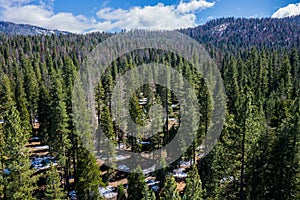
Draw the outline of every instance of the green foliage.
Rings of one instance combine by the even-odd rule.
[[[44,142],[46,142],[50,140],[51,135],[49,134],[50,128],[50,124],[51,118],[49,108],[50,102],[51,104],[51,99],[48,88],[43,84],[40,87],[40,95],[38,105],[38,118],[40,123],[39,132],[43,137],[42,138]]]
[[[99,186],[103,185],[102,180],[100,176],[100,172],[97,163],[96,165],[96,160],[93,154],[83,147],[78,150],[78,156],[76,172],[75,177],[75,185],[76,193],[79,199],[94,200],[103,199],[100,197],[99,190]]]
[[[24,83],[23,78],[20,72],[19,72],[17,78],[15,93],[16,99],[16,105],[18,110],[20,114],[21,121],[24,132],[25,130],[27,133],[31,133],[32,129],[32,125],[30,124],[31,118],[27,108],[26,105],[28,105],[27,98],[26,100],[26,95],[24,89]]]
[[[186,185],[183,198],[181,199],[186,200],[203,200],[203,196],[202,185],[200,177],[198,173],[198,168],[197,170],[196,166],[192,166],[192,168],[191,170],[188,174],[188,176],[186,180]]]
[[[162,188],[164,184],[166,179],[166,175],[168,172],[167,163],[166,165],[166,160],[162,157],[159,162],[159,169],[155,172],[156,178],[159,182],[160,189],[161,188]]]
[[[161,192],[160,197],[161,200],[180,200],[181,198],[177,189],[177,184],[174,178],[175,177],[169,176],[166,179],[164,186],[164,187]]]
[[[116,149],[115,151],[116,144],[113,123],[111,118],[110,111],[107,106],[103,106],[102,112],[101,114],[100,125],[102,129],[103,132],[99,133],[98,134],[103,137],[105,136],[107,139],[101,144],[100,148],[105,151],[102,152],[109,157],[107,161],[109,166],[113,166],[115,165],[115,161]],[[109,181],[110,176],[112,172],[112,171],[110,168],[107,173],[106,181]],[[103,135],[103,136],[101,135],[102,133]]]
[[[58,156],[62,165],[66,167],[67,157],[66,159],[68,149],[70,148],[70,141],[69,137],[70,129],[68,128],[69,124],[68,123],[69,119],[67,114],[65,98],[65,95],[63,91],[63,86],[60,78],[60,74],[53,72],[52,77],[53,82],[50,94],[51,96],[51,117],[49,135],[49,140],[48,142],[51,146],[52,151],[58,153]],[[62,141],[58,143],[57,141]]]
[[[124,186],[123,185],[119,185],[118,187],[118,191],[117,200],[126,200],[126,195],[124,190]]]
[[[29,131],[23,131],[22,126],[20,115],[16,107],[16,104],[13,98],[13,95],[10,84],[10,81],[6,75],[2,75],[3,81],[0,85],[0,90],[2,103],[3,103],[0,109],[1,115],[4,119],[4,123],[0,133],[1,141],[0,151],[1,155],[0,160],[1,167],[3,171],[1,179],[0,179],[2,187],[0,187],[1,191],[0,197],[4,199],[19,199],[23,198],[28,199],[33,199],[33,193],[35,186],[36,179],[32,177],[33,172],[30,168],[30,163],[28,151],[24,147],[26,143],[29,138]]]
[[[47,171],[46,176],[46,188],[45,195],[47,200],[54,200],[67,199],[66,196],[66,194],[61,186],[61,177],[58,170],[56,166],[53,165],[53,163],[50,164],[50,169]]]
[[[298,40],[293,34],[286,34],[282,37],[280,30],[292,30],[290,25],[285,26],[289,19],[283,22],[273,19],[250,20],[229,18],[216,20],[202,27],[187,30],[189,34],[204,42],[205,47],[220,67],[228,98],[228,106],[225,125],[218,143],[214,150],[206,157],[199,161],[200,181],[196,173],[190,173],[186,181],[187,185],[184,198],[188,199],[199,192],[200,198],[210,199],[300,199],[299,113],[300,71]],[[72,91],[76,73],[84,56],[110,34],[93,33],[84,35],[36,36],[30,37],[1,35],[0,58],[0,119],[5,121],[0,126],[0,165],[1,171],[8,169],[11,173],[0,173],[0,199],[32,199],[35,187],[36,177],[30,169],[29,153],[23,148],[32,132],[32,122],[37,116],[40,127],[34,134],[42,137],[42,142],[50,145],[51,153],[58,158],[67,189],[68,176],[74,176],[77,194],[84,199],[100,199],[97,189],[101,184],[100,173],[94,157],[82,145],[87,145],[89,149],[93,149],[93,139],[91,126],[88,117],[90,113],[86,109],[86,103],[72,104]],[[163,112],[179,121],[183,110],[170,106],[178,103],[176,95],[189,96],[184,90],[181,94],[174,94],[169,90],[156,84],[151,74],[149,80],[153,80],[154,84],[143,86],[132,93],[129,105],[131,117],[137,124],[146,126],[136,131],[138,138],[130,137],[113,122],[110,101],[112,91],[119,76],[147,61],[171,66],[184,76],[196,90],[200,106],[199,111],[185,110],[190,114],[197,111],[201,117],[200,127],[194,127],[198,131],[197,139],[183,157],[193,159],[197,153],[196,148],[201,143],[210,126],[209,122],[211,102],[206,91],[205,82],[192,66],[183,58],[176,54],[154,49],[147,49],[128,53],[115,60],[105,73],[95,90],[96,107],[98,122],[109,141],[103,144],[97,144],[97,151],[105,150],[108,154],[110,164],[114,164],[116,143],[128,143],[132,151],[139,152],[145,147],[139,143],[148,132],[146,128],[151,119],[149,112],[151,105],[157,104],[165,107]],[[168,123],[161,127],[158,121],[150,125],[160,132],[149,139],[153,145],[148,149],[153,150],[167,144],[177,132],[178,126],[170,127]],[[129,193],[133,199],[154,199],[153,193],[144,182],[143,175],[129,175],[130,182]],[[164,167],[156,173],[156,178],[160,181],[163,198],[178,198],[174,181],[165,178],[171,168]],[[202,29],[214,27],[228,22],[232,25],[227,27],[228,37],[208,33]],[[166,74],[167,84],[171,84],[176,88],[185,88],[183,79],[173,81],[170,74]],[[52,168],[48,176],[55,180],[52,189],[59,190],[58,173]],[[122,99],[126,94],[127,85],[123,84],[119,90],[119,108],[124,107]],[[75,88],[80,100],[85,100],[84,93],[85,88]],[[136,69],[131,78],[133,83],[138,83],[140,79]],[[267,31],[260,31],[260,27],[265,27],[268,23],[271,34],[264,38]],[[147,97],[149,102],[146,106],[139,105],[139,99]],[[178,142],[181,149],[187,149],[183,137]],[[158,155],[152,155],[164,164],[162,152]],[[74,123],[82,125],[82,130],[76,130]],[[244,27],[237,33],[231,31],[237,27]],[[257,26],[253,29],[254,23],[263,23],[265,26]],[[73,114],[73,110],[81,114],[77,119]],[[292,25],[294,34],[299,29]],[[113,115],[123,113],[122,108]],[[106,176],[113,175],[110,168]],[[168,149],[166,155],[171,155],[172,151]],[[192,193],[194,187],[199,187],[196,192]],[[136,196],[137,191],[142,191],[140,196]],[[163,114],[160,110],[153,115]],[[54,192],[48,189],[50,195]]]
[[[151,189],[147,189],[146,192],[141,200],[156,200],[156,198],[155,194]],[[148,187],[147,185],[146,187]]]
[[[128,179],[128,199],[137,200],[139,200],[145,198],[147,199],[151,193],[150,194],[149,189],[145,182],[145,177],[141,168],[138,166],[134,173],[130,173]]]
[[[31,62],[23,57],[21,57],[21,63],[23,66],[25,70],[24,77],[24,87],[28,101],[28,109],[30,113],[31,118],[31,122],[33,122],[35,117],[37,114],[38,105],[39,89],[38,84],[35,73],[32,66]]]

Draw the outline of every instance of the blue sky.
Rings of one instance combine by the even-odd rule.
[[[245,1],[241,0],[180,0],[173,1],[169,0],[131,0],[127,1],[117,0],[41,0],[0,0],[0,20],[37,25],[46,28],[64,30],[79,33],[93,31],[117,31],[121,29],[146,28],[161,29],[171,29],[197,26],[215,18],[226,17],[244,17],[248,18],[253,17],[283,17],[300,14],[300,0],[249,0]]]

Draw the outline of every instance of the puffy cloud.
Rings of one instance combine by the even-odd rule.
[[[192,12],[195,11],[200,10],[214,6],[215,2],[208,2],[204,0],[193,0],[190,2],[185,3],[181,1],[177,8],[178,11],[182,13]]]
[[[67,13],[61,12],[56,14],[55,15],[53,11],[41,6],[33,5],[27,5],[23,6],[19,6],[11,7],[7,9],[2,12],[2,20],[9,21],[17,23],[30,24],[47,28],[52,29],[56,29],[73,32],[79,33],[83,31],[90,26],[89,21],[87,18],[81,15],[75,16],[71,13]]]
[[[196,16],[193,14],[183,14],[177,11],[176,6],[166,6],[160,3],[158,5],[152,6],[138,7],[134,7],[128,10],[118,9],[114,10],[105,8],[100,10],[97,14],[99,18],[110,22],[112,28],[122,28],[129,29],[138,28],[167,29],[171,29],[183,27],[188,27],[197,25],[195,24]]]
[[[299,3],[293,4],[289,4],[288,6],[284,7],[283,7],[279,9],[274,13],[273,12],[272,18],[282,18],[292,16],[300,15],[300,1]]]
[[[114,31],[122,29],[147,28],[158,29],[172,29],[189,27],[197,25],[195,11],[196,11],[211,7],[215,4],[202,0],[194,0],[185,3],[181,1],[178,5],[166,5],[159,3],[153,6],[133,7],[126,10],[122,9],[102,8],[97,13],[97,18],[88,18],[82,15],[75,15],[71,13],[64,12],[54,13],[52,6],[53,0],[40,1],[40,4],[36,4],[30,3],[34,0],[0,0],[0,6],[2,7],[1,16],[2,20],[18,23],[25,23],[40,26],[51,29],[56,29],[78,33],[96,31]]]
[[[32,0],[0,0],[0,3],[1,7],[8,8],[11,6],[19,6],[32,2]]]
[[[191,2],[185,3],[181,1],[177,6],[173,5],[166,5],[159,3],[154,6],[134,7],[127,10],[122,9],[118,9],[104,8],[97,12],[97,16],[101,19],[109,21],[112,28],[122,28],[129,29],[136,28],[169,29],[184,28],[194,26],[196,25],[196,16],[194,13],[195,11],[200,10],[214,6],[214,3],[207,2],[203,0],[192,0]]]

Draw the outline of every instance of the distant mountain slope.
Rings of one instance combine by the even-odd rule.
[[[255,45],[258,48],[269,48],[300,47],[300,16],[285,18],[282,19],[266,18],[259,19],[255,18],[248,19],[244,18],[222,18],[213,20],[194,28],[182,29],[180,31],[190,36],[203,44],[216,47],[228,49],[233,51],[237,48],[248,48]],[[47,35],[54,34],[58,35],[62,34],[65,35],[70,33],[64,31],[52,30],[30,25],[18,24],[7,22],[0,22],[0,34],[15,35]]]
[[[179,30],[182,32],[192,37],[201,43],[206,44],[212,45],[218,47],[233,48],[237,48],[242,47],[246,48],[250,46],[263,47],[299,47],[300,43],[300,15],[295,17],[279,19],[267,18],[257,19],[253,18],[249,19],[241,18],[223,18],[210,21],[207,23],[194,28],[185,29]]]
[[[68,34],[68,32],[55,30],[51,30],[35,26],[24,24],[15,24],[10,22],[6,22],[0,21],[0,34],[15,35],[25,35],[23,36],[32,35],[49,35],[54,34],[58,35],[63,34]]]

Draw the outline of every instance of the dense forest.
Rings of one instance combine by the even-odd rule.
[[[211,111],[211,104],[203,78],[190,64],[178,55],[155,49],[138,50],[122,56],[113,62],[95,88],[95,100],[98,123],[111,142],[107,145],[96,143],[94,155],[81,140],[83,134],[89,135],[91,131],[88,124],[82,123],[87,127],[85,132],[78,132],[74,126],[72,92],[75,78],[87,54],[113,34],[93,33],[84,35],[66,34],[29,36],[11,35],[0,35],[0,169],[0,199],[109,199],[102,190],[110,188],[115,195],[113,199],[123,200],[158,199],[166,200],[181,199],[277,199],[281,200],[300,199],[300,74],[299,23],[298,18],[278,19],[237,19],[229,18],[211,21],[205,25],[193,29],[179,30],[202,43],[216,63],[223,77],[227,98],[227,106],[225,123],[218,143],[206,157],[200,157],[203,153],[199,147],[208,130]],[[167,64],[181,73],[197,91],[197,96],[200,106],[201,121],[198,128],[196,139],[191,147],[187,148],[179,141],[181,148],[186,149],[186,153],[173,163],[149,174],[144,174],[141,168],[134,169],[136,173],[126,173],[104,165],[100,149],[105,148],[109,153],[107,162],[114,162],[120,148],[135,152],[153,151],[169,143],[176,133],[180,125],[180,105],[176,96],[169,90],[158,85],[145,85],[131,94],[130,115],[137,124],[144,125],[149,121],[150,107],[155,104],[163,105],[167,114],[167,121],[156,136],[143,140],[143,130],[134,138],[121,131],[112,118],[110,100],[117,76],[145,62]],[[46,151],[34,151],[38,145],[45,147]],[[216,32],[215,27],[224,28],[225,33]],[[174,176],[174,170],[179,170],[182,177]],[[160,156],[161,166],[165,163],[165,156]],[[112,185],[122,179],[128,182]],[[255,26],[265,31],[255,31]],[[145,61],[145,54],[150,59]],[[236,31],[232,27],[240,27]],[[244,30],[244,35],[238,32]],[[184,83],[178,80],[179,85]],[[173,152],[164,152],[168,155]]]
[[[195,28],[184,29],[180,31],[192,37],[201,43],[212,45],[224,49],[224,48],[234,52],[236,48],[241,49],[250,48],[248,47],[254,46],[258,48],[266,48],[275,49],[287,47],[290,48],[295,47],[299,47],[299,41],[300,43],[299,34],[300,28],[299,24],[300,16],[295,16],[293,17],[280,19],[272,18],[263,18],[259,19],[255,18],[248,19],[244,18],[225,18],[215,19]]]

